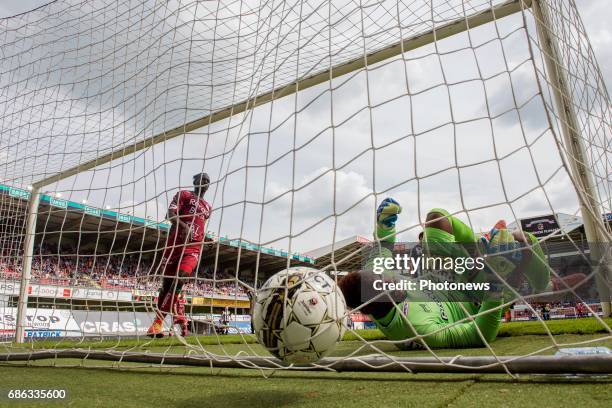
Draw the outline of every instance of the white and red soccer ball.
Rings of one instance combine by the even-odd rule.
[[[346,305],[345,300],[335,281],[319,270],[303,267],[295,267],[279,272],[268,279],[256,294],[252,317],[254,330],[259,342],[273,354],[288,363],[303,364],[314,362],[330,353],[343,336],[346,325]]]

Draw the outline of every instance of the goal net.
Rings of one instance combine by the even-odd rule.
[[[551,356],[568,347],[610,345],[610,245],[612,238],[612,121],[609,95],[574,0],[517,0],[165,1],[63,0],[0,21],[0,348],[4,362],[49,359],[58,365],[109,359],[115,367],[194,365],[272,369],[523,372],[610,371],[610,355]],[[403,206],[396,226],[394,254],[413,252],[431,209],[443,209],[470,228],[479,240],[502,218],[511,230],[530,232],[541,246],[552,282],[574,274],[583,278],[535,292],[527,283],[518,286],[491,267],[504,291],[503,321],[532,320],[529,330],[542,335],[526,350],[480,336],[483,347],[474,351],[430,347],[423,333],[399,341],[382,335],[362,304],[347,311],[345,340],[331,356],[304,368],[287,365],[269,355],[251,332],[248,295],[273,274],[292,266],[310,266],[337,280],[365,267],[368,250],[381,245],[375,236],[377,204],[391,196]],[[194,276],[184,280],[179,303],[185,306],[191,336],[179,336],[170,316],[163,322],[171,339],[149,339],[146,334],[155,317],[163,273],[163,250],[169,243],[168,207],[178,190],[193,190],[192,176],[205,171],[212,179],[204,198],[212,207]],[[566,336],[561,318],[588,322],[589,335]],[[480,315],[468,314],[447,327],[472,322]],[[500,333],[511,334],[515,323],[501,323]],[[402,350],[403,343],[420,343],[422,350]]]

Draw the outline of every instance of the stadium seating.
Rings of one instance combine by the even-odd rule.
[[[32,283],[52,285],[63,285],[117,289],[157,290],[159,284],[157,278],[160,274],[159,270],[153,266],[152,262],[135,255],[117,255],[109,256],[105,255],[89,256],[60,255],[51,251],[48,247],[42,246],[35,249],[35,255],[32,265]],[[199,271],[194,281],[186,283],[184,287],[188,295],[211,296],[216,295],[235,296],[246,296],[246,291],[234,282],[215,282],[212,275],[208,272]],[[19,280],[21,275],[21,266],[15,257],[4,257],[0,257],[0,279]],[[232,278],[218,273],[215,278],[219,280]]]

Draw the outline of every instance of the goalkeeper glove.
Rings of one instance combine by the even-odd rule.
[[[486,260],[487,265],[502,277],[507,278],[521,262],[523,258],[523,251],[524,245],[514,239],[512,233],[508,230],[504,221],[500,220],[492,229],[490,233],[480,238],[481,245],[487,255]]]
[[[380,204],[377,209],[377,227],[376,232],[377,238],[384,241],[393,243],[396,239],[396,234],[395,225],[399,216],[397,215],[401,213],[401,206],[397,201],[391,198],[385,198]]]

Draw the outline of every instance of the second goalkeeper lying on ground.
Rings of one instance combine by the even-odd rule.
[[[375,281],[389,276],[392,272],[374,273],[374,264],[381,265],[375,258],[394,258],[395,224],[402,208],[395,200],[387,198],[381,203],[377,211],[377,237],[381,242],[374,245],[364,270],[347,275],[338,282],[348,306],[369,315],[388,339],[395,341],[400,348],[422,348],[424,343],[433,348],[482,347],[496,338],[502,316],[502,306],[516,297],[510,287],[518,288],[526,278],[533,293],[544,293],[566,288],[583,279],[583,275],[564,278],[564,282],[556,278],[551,278],[544,254],[537,240],[533,235],[519,231],[509,232],[502,220],[484,237],[477,237],[471,229],[460,220],[441,209],[433,209],[427,215],[423,244],[426,255],[445,258],[474,257],[487,253],[485,268],[478,272],[467,272],[458,276],[456,282],[489,282],[490,290],[468,293],[457,291],[417,290],[398,290],[386,291],[374,290]],[[427,272],[420,271],[419,280],[426,278]]]

